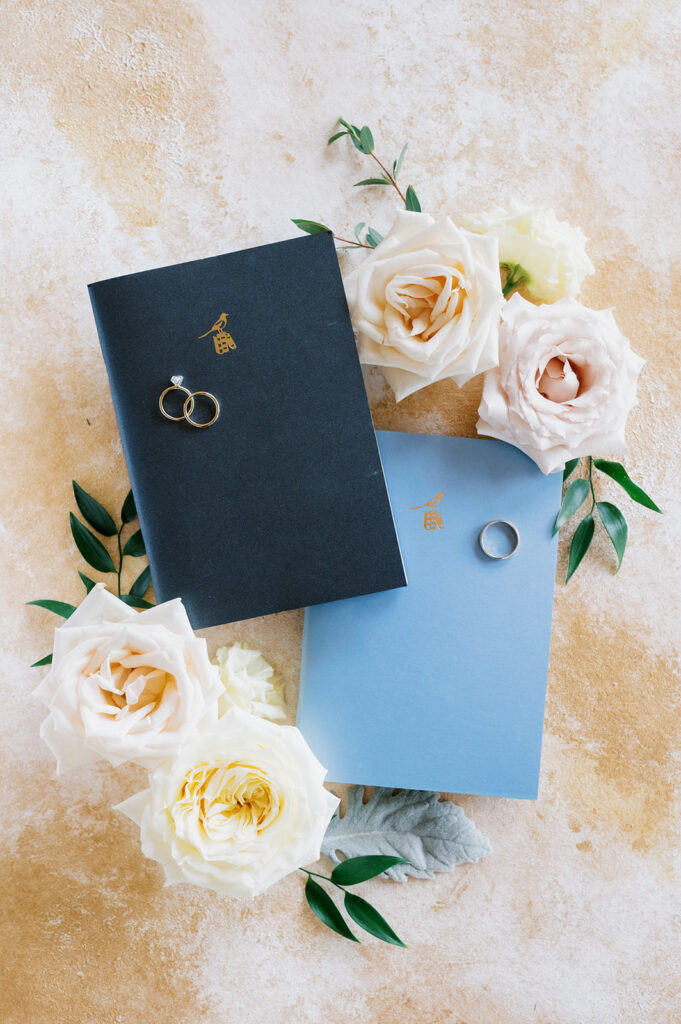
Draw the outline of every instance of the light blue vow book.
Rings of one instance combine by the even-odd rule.
[[[334,782],[533,799],[537,797],[557,548],[550,532],[561,500],[561,473],[546,477],[520,450],[498,441],[378,432],[379,446],[408,578],[408,587],[310,607],[306,609],[297,724]],[[504,560],[490,560],[481,549],[478,535],[487,522],[508,519],[519,531],[517,552]],[[488,531],[490,548],[503,540]]]

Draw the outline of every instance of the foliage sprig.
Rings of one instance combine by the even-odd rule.
[[[117,596],[125,603],[139,609],[153,607],[152,603],[146,600],[145,596],[151,584],[150,566],[145,567],[132,584],[128,593],[121,593],[121,578],[125,557],[142,557],[147,553],[140,528],[132,533],[123,544],[122,537],[125,528],[137,519],[137,514],[133,494],[129,491],[122,506],[120,527],[107,510],[74,480],[73,488],[76,505],[86,523],[103,538],[116,537],[116,562],[100,539],[70,511],[69,517],[72,536],[78,550],[89,566],[102,573],[115,575]],[[76,610],[76,606],[65,602],[48,599],[39,599],[26,603],[43,608],[66,619]],[[88,594],[95,585],[95,581],[79,570],[78,574]],[[52,660],[51,653],[30,666],[37,667],[50,664]]]
[[[617,560],[616,573],[621,566],[628,535],[627,522],[621,510],[611,502],[597,500],[594,484],[593,472],[594,468],[605,474],[618,483],[631,499],[650,510],[661,513],[660,509],[644,490],[634,483],[621,463],[588,456],[587,476],[575,479],[568,486],[554,524],[553,535],[582,507],[587,498],[591,497],[591,508],[577,526],[570,545],[566,583],[570,580],[585,556],[594,537],[597,517],[604,528],[613,546]],[[577,458],[567,461],[562,480],[567,481],[576,469],[581,460]]]
[[[361,127],[352,124],[342,118],[338,118],[338,124],[343,127],[330,137],[327,144],[331,145],[341,138],[347,136],[358,151],[372,158],[378,165],[382,172],[380,176],[366,178],[356,182],[354,187],[367,186],[393,187],[397,192],[406,209],[415,212],[421,212],[421,206],[414,188],[410,183],[404,193],[398,184],[398,178],[402,169],[408,143],[403,146],[398,157],[392,163],[390,171],[375,153],[373,133],[367,125]],[[302,231],[312,234],[330,231],[336,240],[343,243],[339,248],[375,248],[383,238],[379,231],[360,221],[354,228],[355,241],[338,235],[332,229],[320,222],[304,219],[293,219],[293,223]]]
[[[351,920],[365,931],[384,942],[404,948],[405,945],[378,911],[367,901],[353,893],[348,892],[347,888],[376,877],[397,864],[408,864],[403,858],[383,855],[367,855],[350,858],[336,865],[329,877],[303,868],[299,869],[308,876],[305,888],[305,896],[310,909],[325,925],[341,936],[355,942],[360,941],[352,931],[331,896],[315,879],[320,879],[332,885],[343,893],[344,907]]]

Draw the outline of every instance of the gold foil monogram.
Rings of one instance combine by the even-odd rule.
[[[441,492],[421,506],[415,506],[411,509],[424,509],[424,521],[423,525],[425,530],[435,530],[444,528],[442,516],[439,510],[439,507],[444,496]]]
[[[216,353],[221,354],[227,353],[231,349],[236,349],[236,343],[229,332],[226,331],[226,327],[228,314],[223,312],[218,319],[209,330],[199,337],[202,339],[212,334]]]

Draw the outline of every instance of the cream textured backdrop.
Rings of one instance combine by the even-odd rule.
[[[679,566],[681,203],[679,114],[681,23],[679,3],[479,0],[446,2],[145,0],[3,0],[1,102],[3,393],[3,686],[0,1015],[7,1024],[374,1024],[677,1024],[681,1016],[679,936]],[[304,907],[300,876],[292,876],[250,905],[185,886],[163,889],[161,869],[141,856],[133,827],[110,807],[142,785],[142,771],[95,766],[55,781],[52,761],[37,739],[42,710],[30,694],[40,675],[27,664],[50,649],[53,618],[23,602],[46,595],[77,602],[81,594],[67,521],[72,476],[115,509],[127,490],[127,477],[85,285],[92,280],[293,236],[289,217],[320,218],[345,231],[359,219],[387,228],[393,199],[351,187],[369,168],[346,144],[324,147],[338,113],[374,127],[378,150],[391,158],[408,138],[407,173],[427,210],[460,215],[511,197],[548,203],[587,232],[597,272],[582,294],[586,304],[615,307],[620,325],[647,362],[630,426],[630,468],[667,512],[659,518],[623,500],[632,531],[622,573],[611,576],[612,555],[601,541],[569,587],[557,586],[540,798],[536,803],[457,797],[494,846],[493,857],[430,882],[370,883],[366,889],[411,947],[405,952],[369,939],[359,948],[333,936]],[[472,435],[480,386],[441,383],[396,407],[378,373],[366,376],[378,428]],[[280,670],[294,706],[302,613],[293,612],[207,632],[210,645],[230,637],[254,641]]]

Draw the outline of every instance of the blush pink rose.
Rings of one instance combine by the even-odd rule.
[[[628,413],[636,401],[637,379],[644,361],[632,351],[629,340],[621,333],[610,310],[594,311],[569,297],[549,305],[534,306],[516,293],[504,307],[499,337],[499,366],[486,372],[477,426],[478,433],[503,440],[521,449],[547,474],[563,468],[566,460],[587,455],[619,454],[626,451],[625,428]]]

